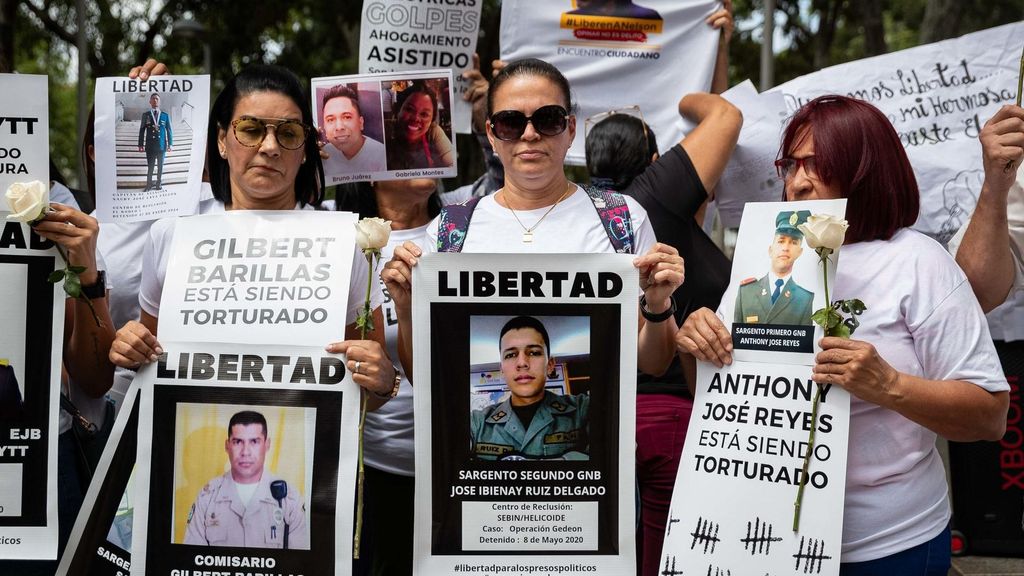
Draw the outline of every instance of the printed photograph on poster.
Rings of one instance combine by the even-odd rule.
[[[161,341],[198,341],[264,344],[287,342],[293,345],[319,345],[338,340],[348,322],[350,277],[356,252],[355,235],[356,215],[348,212],[295,210],[283,212],[236,211],[185,218],[176,221],[160,303],[159,327]]]
[[[363,3],[359,50],[359,74],[367,74],[424,69],[446,68],[451,70],[454,82],[454,98],[452,102],[452,123],[456,133],[471,134],[472,104],[463,98],[473,83],[462,77],[463,72],[472,69],[479,31],[482,2],[469,2],[449,3],[442,7],[424,6],[411,12],[407,0],[371,0]],[[430,22],[429,31],[425,31],[424,22]]]
[[[711,84],[719,33],[704,20],[722,6],[717,0],[560,0],[544,2],[525,0],[503,0],[501,7],[500,45],[501,59],[507,62],[523,58],[538,58],[555,66],[569,81],[578,109],[576,113],[578,127],[589,118],[630,105],[638,105],[664,153],[693,128],[678,115],[677,102],[686,93],[708,91]],[[650,68],[665,62],[687,62],[685,78],[660,78],[649,73]],[[567,164],[586,165],[585,140],[581,132],[574,140],[566,156]]]
[[[457,174],[455,140],[452,125],[452,70],[416,71],[318,78],[312,80],[313,105],[319,135],[329,156],[324,162],[325,176],[329,184],[359,181],[404,179],[426,177],[451,177]]]
[[[249,548],[309,549],[309,508],[314,444],[315,408],[279,406],[195,403],[178,403],[175,430],[174,495],[172,529],[173,543],[209,546],[231,546]],[[245,522],[231,523],[232,509],[245,508]]]
[[[134,509],[134,480],[139,412],[138,387],[133,385],[128,391],[122,408],[119,412],[84,499],[56,573],[60,576],[87,574],[91,576],[123,576],[128,573],[131,563],[132,528]]]
[[[116,221],[133,222],[194,213],[198,203],[206,148],[209,99],[209,76],[178,76],[154,78],[148,81],[131,80],[126,78],[99,78],[96,87],[96,158],[97,218],[104,222]]]
[[[0,74],[0,110],[4,111],[4,120],[0,127],[0,192],[6,191],[11,183],[37,181],[50,182],[49,154],[48,91],[47,75],[9,74]]]
[[[416,363],[416,437],[417,471],[416,499],[417,517],[431,519],[417,526],[414,556],[416,574],[449,573],[462,563],[470,568],[508,562],[526,566],[543,556],[547,566],[582,562],[611,574],[634,564],[633,527],[633,489],[635,382],[638,280],[628,255],[463,255],[426,254],[413,271]]]
[[[556,459],[588,461],[591,448],[589,438],[590,376],[570,380],[569,376],[579,373],[590,374],[590,333],[588,317],[539,317],[518,315],[513,317],[499,316],[475,316],[470,318],[470,458],[481,460],[523,461]]]
[[[839,574],[845,494],[850,408],[850,395],[839,386],[822,385],[814,447],[808,448],[814,400],[818,387],[811,379],[811,367],[788,364],[737,362],[719,369],[702,361],[698,366],[696,397],[679,465],[667,521],[660,568],[666,574],[689,572],[700,574]],[[794,531],[794,506],[801,483],[804,487],[798,530]],[[807,473],[803,472],[804,455],[811,452]]]
[[[344,366],[344,357],[325,353],[321,348],[183,343],[163,342],[165,353],[156,363],[140,371],[135,381],[154,392],[142,396],[140,426],[132,538],[132,574],[171,574],[176,570],[235,570],[230,557],[245,556],[248,568],[274,568],[275,573],[307,574],[320,573],[341,574],[341,567],[350,567],[355,462],[359,396]],[[228,562],[202,565],[197,550]]]
[[[731,327],[735,359],[739,361],[757,361],[802,364],[813,364],[813,355],[823,330],[811,320],[815,311],[824,307],[826,283],[818,254],[809,246],[802,228],[811,216],[830,215],[844,219],[846,199],[796,202],[747,203],[744,209],[734,256],[729,288],[723,297],[719,312],[727,326]],[[840,252],[839,248],[829,256],[828,274],[832,286]]]
[[[57,438],[65,301],[60,285],[49,283],[48,277],[62,262],[53,244],[36,235],[26,224],[6,220],[7,212],[0,212],[0,325],[0,422],[0,510],[0,556],[12,559],[55,559],[57,551]]]

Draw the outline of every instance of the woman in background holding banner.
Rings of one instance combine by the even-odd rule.
[[[207,164],[214,198],[200,202],[199,214],[218,213],[230,210],[290,210],[313,209],[323,198],[323,169],[316,139],[312,137],[312,112],[300,82],[291,71],[276,66],[254,65],[244,69],[228,82],[213,104],[208,131]],[[110,358],[116,365],[129,368],[155,361],[163,351],[156,339],[161,294],[177,218],[162,219],[152,226],[145,251],[139,300],[142,309],[140,321],[130,322],[120,329],[110,350]],[[370,391],[369,408],[374,409],[386,401],[395,385],[396,373],[383,348],[382,330],[369,332],[370,340],[360,340],[355,318],[363,303],[363,291],[370,268],[362,255],[354,245],[355,252],[350,279],[345,342],[329,344],[328,352],[345,353],[356,384]],[[151,75],[166,73],[166,67],[151,60],[129,74],[145,80]],[[375,327],[384,325],[380,310],[381,296],[376,293],[371,300]]]
[[[428,251],[495,253],[603,253],[626,252],[640,254],[633,263],[640,271],[640,284],[645,297],[641,300],[642,323],[638,345],[638,367],[649,374],[662,374],[675,356],[671,347],[677,324],[672,318],[673,302],[670,295],[683,282],[683,261],[674,248],[657,243],[645,210],[633,199],[593,190],[587,191],[565,178],[564,157],[576,133],[576,119],[568,81],[554,66],[540,60],[526,59],[509,63],[493,80],[488,95],[487,135],[505,170],[505,187],[492,195],[447,208],[427,227],[426,247]],[[411,287],[412,267],[424,251],[414,243],[408,242],[397,248],[381,274],[395,303],[399,325],[399,351],[407,370],[412,366]]]
[[[634,107],[604,113],[587,120],[586,154],[592,185],[614,190],[636,199],[647,210],[657,237],[678,250],[688,266],[688,281],[676,290],[676,321],[682,323],[692,311],[704,307],[716,309],[729,281],[730,262],[701,228],[697,215],[710,199],[736,145],[742,123],[741,111],[718,95],[691,92],[678,103],[680,115],[698,124],[687,136],[661,156],[653,132]],[[637,375],[637,480],[641,505],[638,550],[639,574],[652,576],[658,571],[668,512],[693,403],[688,385],[693,385],[695,374],[685,374],[677,358],[663,376]]]
[[[813,370],[813,381],[841,386],[852,394],[842,551],[841,575],[898,574],[946,575],[950,565],[950,514],[944,468],[935,445],[936,434],[955,441],[998,440],[1006,428],[1008,389],[980,307],[962,271],[939,244],[909,228],[918,218],[919,192],[910,163],[894,129],[883,114],[865,102],[841,96],[821,96],[799,108],[785,131],[777,166],[785,184],[786,201],[847,198],[847,229],[833,299],[859,298],[867,305],[854,339],[824,337]],[[676,336],[681,353],[719,365],[731,362],[731,336],[721,320],[708,308],[693,313]]]

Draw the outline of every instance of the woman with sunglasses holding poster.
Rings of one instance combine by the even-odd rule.
[[[844,387],[852,396],[840,575],[849,576],[876,574],[911,574],[946,575],[950,565],[949,508],[944,468],[934,443],[938,434],[955,441],[999,440],[1007,427],[1008,389],[980,307],[963,272],[937,242],[909,228],[918,218],[919,192],[912,168],[894,129],[882,113],[866,102],[841,96],[821,96],[799,108],[787,126],[776,166],[785,184],[786,201],[846,198],[849,224],[836,277],[834,299],[859,298],[867,305],[854,339],[824,337],[813,367],[813,381]],[[676,336],[681,353],[720,366],[731,363],[731,336],[713,310],[704,308],[692,313]]]
[[[214,198],[200,202],[199,214],[221,213],[228,210],[312,210],[323,198],[323,173],[317,140],[313,136],[311,107],[297,76],[284,68],[266,65],[253,65],[244,69],[228,82],[212,106],[207,140],[207,166]],[[143,259],[143,270],[139,298],[142,310],[139,322],[130,322],[120,329],[110,350],[110,358],[116,365],[131,368],[154,361],[162,351],[156,337],[161,295],[176,218],[159,220],[152,226]],[[368,406],[374,410],[390,397],[396,373],[383,348],[382,330],[370,332],[371,340],[359,340],[355,319],[361,305],[369,267],[356,246],[352,247],[357,253],[353,259],[349,290],[348,317],[344,341],[327,345],[328,352],[345,353],[355,383],[371,392]],[[130,77],[143,79],[167,72],[165,65],[149,60],[145,65],[132,70]],[[379,306],[383,300],[378,293],[371,299],[375,326],[384,326]]]
[[[616,195],[610,199],[623,202],[629,211],[631,235],[621,246],[614,246],[590,194],[564,176],[564,159],[577,130],[568,81],[555,67],[537,59],[511,61],[492,81],[487,103],[487,135],[505,170],[505,186],[493,195],[478,199],[472,214],[472,225],[457,245],[438,233],[439,222],[445,217],[444,212],[427,227],[426,250],[436,251],[440,241],[443,250],[485,253],[612,253],[622,249],[638,255],[633,264],[640,270],[640,286],[645,295],[640,307],[644,317],[638,341],[638,367],[649,374],[662,374],[674,356],[673,339],[677,326],[672,316],[672,293],[684,280],[683,260],[674,248],[657,243],[645,210],[633,200]],[[423,250],[410,241],[396,248],[393,257],[381,274],[395,303],[399,324],[399,351],[404,365],[411,368],[411,270]]]
[[[437,93],[422,81],[416,81],[404,90],[398,93],[396,104],[398,110],[387,145],[387,170],[399,170],[450,167],[454,161],[454,155],[451,142],[438,123],[439,106]]]

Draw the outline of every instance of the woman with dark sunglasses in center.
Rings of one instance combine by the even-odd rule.
[[[671,294],[683,281],[683,262],[674,248],[657,243],[645,210],[633,199],[587,191],[566,179],[563,160],[576,133],[576,119],[568,81],[554,66],[540,60],[526,59],[509,63],[493,80],[488,96],[487,136],[505,168],[505,186],[493,195],[477,199],[466,205],[472,218],[466,230],[438,229],[453,207],[448,207],[428,226],[425,249],[433,251],[492,253],[596,253],[631,252],[638,255],[633,264],[640,270],[640,286],[646,299],[640,310],[646,318],[639,333],[638,366],[648,373],[661,374],[673,359],[672,341],[677,326],[672,316]],[[423,251],[411,242],[395,248],[394,256],[381,273],[395,302],[399,325],[399,350],[404,364],[411,367],[411,284],[412,268]],[[621,203],[628,209],[629,217],[606,223],[595,207],[596,198]]]
[[[207,166],[214,198],[200,202],[198,214],[221,213],[234,210],[311,210],[322,200],[324,178],[317,140],[313,135],[311,105],[297,77],[285,68],[266,65],[253,65],[244,69],[228,82],[212,105],[207,142]],[[142,310],[140,320],[128,323],[118,331],[109,357],[116,365],[131,368],[154,361],[163,352],[156,338],[162,288],[177,218],[167,218],[154,223],[145,249],[139,299]],[[371,392],[369,406],[374,410],[386,401],[395,385],[396,372],[383,347],[382,330],[375,330],[368,335],[371,340],[359,340],[355,319],[361,307],[369,269],[366,260],[353,243],[354,256],[351,273],[346,327],[338,327],[339,333],[344,329],[345,341],[327,345],[328,352],[345,353],[355,383]],[[151,60],[130,74],[144,80],[155,73],[167,73],[164,66]],[[376,292],[371,300],[375,326],[384,326],[380,308],[383,298]]]
[[[998,440],[1005,434],[1009,393],[984,315],[965,276],[941,245],[910,228],[919,217],[919,190],[909,160],[893,126],[878,109],[865,102],[842,96],[821,96],[796,111],[785,131],[777,165],[784,184],[784,198],[789,201],[846,198],[848,226],[832,298],[859,298],[867,305],[854,339],[823,338],[811,379],[846,389],[851,394],[849,441],[840,575],[909,574],[945,576],[950,566],[950,512],[944,468],[935,444],[937,434],[956,441]],[[720,366],[731,362],[732,340],[720,317],[705,307],[690,314],[677,336],[681,353]]]

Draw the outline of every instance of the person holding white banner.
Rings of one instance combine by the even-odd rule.
[[[950,565],[949,507],[944,467],[935,445],[936,434],[957,441],[999,440],[1005,431],[1009,387],[1002,373],[984,315],[962,271],[938,243],[909,228],[918,218],[919,192],[911,166],[894,128],[880,111],[866,102],[842,96],[821,96],[798,109],[786,129],[777,165],[787,200],[848,198],[847,229],[833,299],[860,298],[866,306],[854,339],[825,337],[811,375],[817,383],[843,387],[851,393],[851,413],[840,575],[897,574],[946,575]],[[692,313],[676,337],[681,353],[719,365],[731,362],[731,336],[720,318],[708,308]]]
[[[495,194],[463,204],[464,228],[460,229],[448,207],[427,227],[426,250],[513,253],[602,253],[629,252],[640,255],[633,262],[640,271],[640,282],[644,295],[640,304],[645,321],[641,322],[638,352],[638,368],[650,374],[663,374],[674,357],[672,340],[677,326],[672,316],[674,305],[671,295],[684,278],[683,261],[676,249],[656,242],[646,211],[631,198],[584,189],[566,179],[563,161],[576,132],[576,119],[568,81],[555,67],[541,60],[525,59],[509,63],[494,79],[488,95],[487,136],[505,168],[505,186]],[[424,251],[414,243],[408,242],[397,248],[381,274],[398,310],[400,356],[406,368],[412,366],[411,297],[412,268]]]
[[[213,104],[209,126],[207,164],[214,198],[201,202],[199,213],[215,213],[230,210],[293,210],[310,209],[322,200],[324,179],[319,148],[312,127],[312,111],[298,78],[288,70],[277,66],[253,65],[243,70],[230,80]],[[145,251],[139,299],[142,310],[140,320],[128,323],[119,330],[110,349],[110,358],[116,365],[131,368],[155,361],[163,351],[156,337],[162,288],[177,218],[168,218],[153,224]],[[348,290],[348,317],[344,341],[328,344],[328,352],[345,354],[355,383],[369,391],[369,409],[375,409],[387,401],[395,385],[396,372],[384,349],[382,331],[377,329],[369,333],[373,340],[359,340],[355,320],[363,301],[365,281],[369,273],[367,261],[354,245],[355,252]],[[144,66],[133,69],[130,76],[145,79],[152,74],[166,71],[166,67],[150,59]],[[375,291],[371,300],[375,327],[384,325],[380,310],[381,296]]]
[[[592,184],[619,191],[638,200],[649,212],[654,231],[662,241],[678,249],[690,268],[688,281],[676,291],[676,322],[682,322],[693,310],[703,307],[716,308],[729,282],[730,262],[700,227],[698,213],[714,195],[714,189],[737,142],[743,119],[740,110],[718,95],[691,92],[677,103],[680,115],[698,124],[686,137],[660,156],[654,132],[641,117],[638,106],[603,113],[587,119],[586,152]],[[686,383],[695,381],[694,374],[686,374],[677,359],[662,376],[637,374],[637,481],[641,505],[638,535],[638,559],[642,576],[650,576],[658,572],[667,518],[693,402]]]

